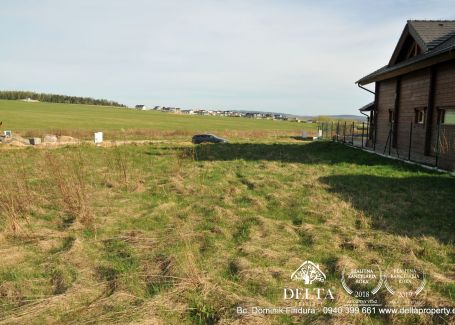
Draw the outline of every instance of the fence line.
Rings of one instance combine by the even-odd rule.
[[[409,125],[409,131],[407,140],[401,139],[400,144],[401,148],[398,150],[394,136],[393,123],[389,124],[388,136],[384,146],[379,148],[376,140],[377,136],[377,131],[374,126],[370,127],[370,122],[364,122],[332,121],[330,122],[323,122],[318,124],[318,135],[320,139],[329,140],[376,152],[380,150],[383,154],[412,162],[424,164],[440,168],[442,149],[442,141],[448,142],[445,138],[444,125],[438,124],[434,135],[436,139],[432,141],[432,150],[433,154],[428,156],[424,155],[422,147],[422,153],[414,151],[415,147],[416,127],[414,127],[415,122],[411,121]],[[405,124],[400,123],[401,128],[405,126]],[[406,142],[408,148],[403,147]],[[455,149],[455,141],[453,149]],[[446,151],[450,150],[445,148]]]

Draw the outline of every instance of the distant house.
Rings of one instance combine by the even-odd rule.
[[[247,112],[246,114],[245,112],[245,117],[249,118],[262,119],[264,115],[262,113],[252,112]]]
[[[147,110],[147,107],[145,105],[139,104],[141,105],[136,105],[135,108],[139,110]]]
[[[198,115],[208,115],[208,111],[203,109],[197,109],[199,110],[195,110],[195,114]]]
[[[406,24],[396,47],[387,65],[356,81],[359,86],[375,83],[375,98],[373,103],[367,105],[361,109],[361,113],[369,115],[370,127],[370,143],[374,150],[395,155],[401,157],[407,157],[422,162],[435,163],[437,157],[439,166],[448,169],[453,169],[455,165],[455,21],[434,21],[410,20]]]
[[[35,100],[30,98],[25,98],[27,99],[22,99],[22,101],[27,102],[39,102],[39,100]]]

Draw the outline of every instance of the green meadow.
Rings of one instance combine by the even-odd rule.
[[[135,138],[140,139],[151,137],[174,136],[187,136],[199,132],[217,132],[224,135],[232,135],[231,133],[247,134],[252,132],[268,134],[280,134],[292,132],[298,134],[304,128],[308,130],[315,130],[316,124],[303,124],[285,121],[259,120],[244,118],[226,117],[183,115],[153,111],[141,111],[123,108],[87,105],[47,103],[36,103],[8,100],[0,100],[0,119],[3,123],[2,129],[12,130],[26,136],[41,136],[46,133],[52,133],[83,138],[89,138],[95,131],[104,131],[109,139]]]
[[[352,299],[341,286],[340,279],[343,268],[375,264],[383,268],[418,268],[427,274],[427,284],[417,298],[397,298],[381,288],[375,297],[382,305],[413,304],[428,306],[453,306],[455,302],[455,250],[454,246],[455,184],[451,176],[390,160],[331,142],[301,142],[284,136],[245,141],[234,141],[228,144],[194,146],[190,143],[174,142],[144,145],[128,145],[105,148],[86,145],[49,149],[1,150],[0,205],[0,323],[11,324],[283,324],[434,324],[454,323],[452,316],[438,315],[318,314],[310,315],[239,315],[236,307],[296,306],[298,302],[283,299],[283,288],[297,285],[289,277],[304,260],[317,262],[328,277],[323,287],[332,289],[336,302],[323,301],[321,307],[340,306]],[[151,116],[150,124],[156,114],[114,111],[111,115]],[[17,121],[18,125],[37,127],[34,121],[24,122]],[[42,109],[52,115],[52,104]],[[88,106],[84,112],[97,109]]]

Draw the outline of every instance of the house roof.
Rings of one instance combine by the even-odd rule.
[[[395,49],[389,64],[360,79],[356,83],[362,85],[390,78],[426,67],[434,64],[455,58],[453,51],[455,47],[455,21],[439,20],[440,21],[409,20],[406,25]],[[401,50],[405,40],[410,35],[421,48],[423,53],[400,62],[396,62],[398,55]]]
[[[409,27],[413,29],[419,41],[423,42],[427,51],[433,49],[450,38],[455,35],[455,21],[450,20],[446,21],[440,20],[441,21],[434,20],[430,21],[426,20],[409,20],[408,23]]]
[[[373,102],[375,101],[371,102],[365,105],[358,110],[361,112],[366,112],[374,110],[375,102]]]

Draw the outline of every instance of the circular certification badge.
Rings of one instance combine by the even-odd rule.
[[[370,299],[378,292],[381,287],[383,283],[383,278],[382,273],[379,266],[370,266],[372,267],[360,268],[352,268],[348,269],[346,268],[343,270],[341,282],[343,287],[348,294],[358,299]]]
[[[417,296],[424,288],[426,284],[426,277],[424,272],[415,268],[394,268],[386,272],[384,284],[386,288],[391,294],[403,297],[408,297]]]

